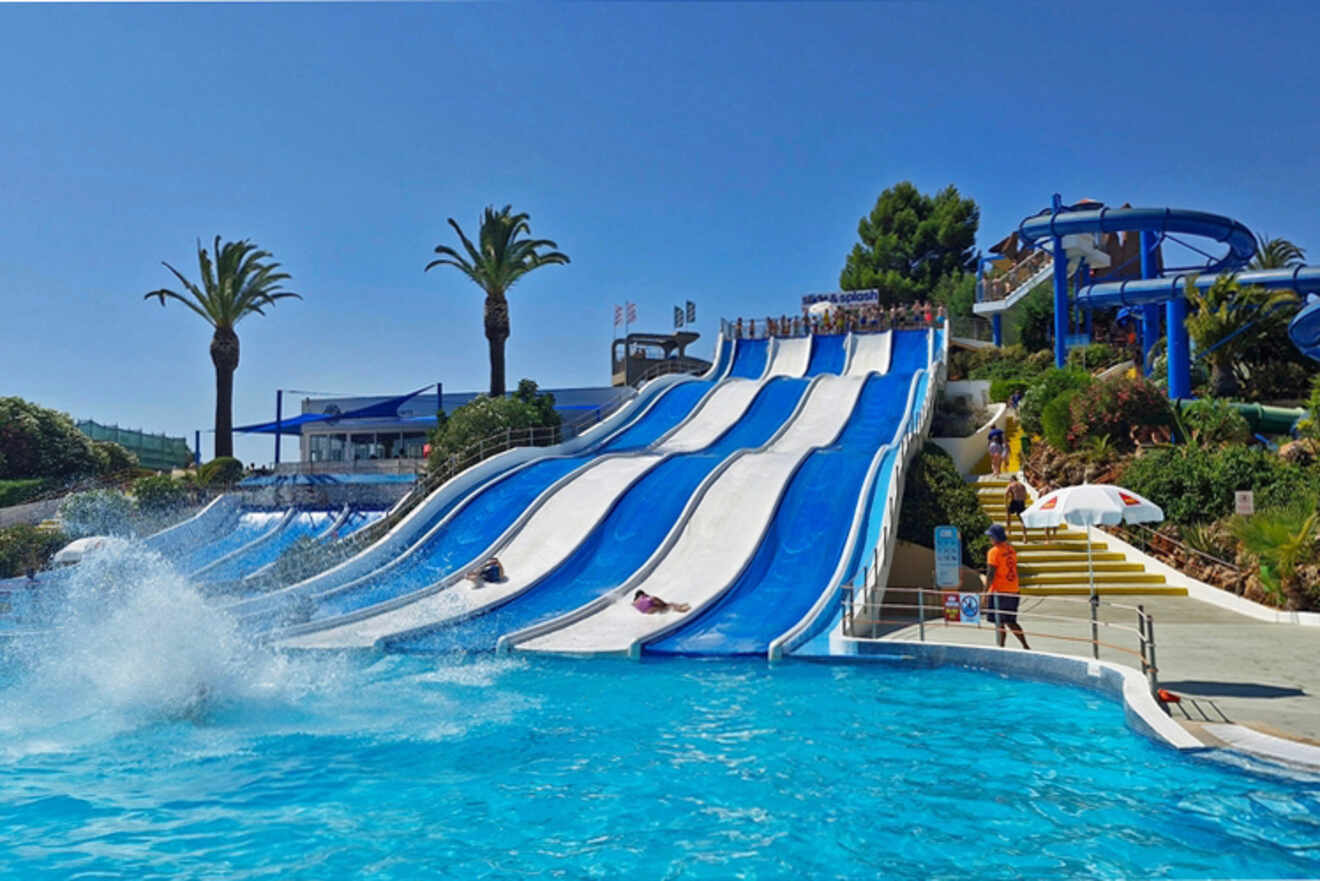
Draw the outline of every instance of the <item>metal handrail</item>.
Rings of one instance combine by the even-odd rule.
[[[1006,298],[1039,273],[1048,265],[1052,266],[1053,258],[1049,252],[1042,250],[1033,250],[1028,256],[1016,263],[1004,272],[989,279],[983,278],[977,282],[976,302],[997,301]]]
[[[1090,625],[1090,639],[1070,634],[1023,627],[1024,634],[1033,638],[1090,643],[1093,658],[1099,660],[1101,647],[1136,658],[1153,694],[1159,691],[1154,619],[1142,606],[1102,601],[1098,596],[1087,598],[1052,596],[1049,601],[1056,604],[1087,605],[1087,616],[1040,613],[1029,607],[1020,609],[1017,614],[1019,621],[1024,618],[1034,622],[1074,622]],[[982,621],[971,623],[940,616],[946,595],[963,593],[955,589],[904,587],[903,592],[916,595],[916,602],[899,602],[874,593],[864,574],[862,585],[845,585],[841,598],[843,635],[852,638],[874,638],[875,625],[918,626],[918,641],[926,642],[928,622],[933,619],[936,625],[982,629]],[[1110,609],[1133,613],[1135,621],[1132,625],[1099,619],[1099,610],[1102,605]],[[1135,636],[1136,648],[1113,641],[1100,640],[1101,629]],[[860,634],[859,629],[866,629],[870,633]]]
[[[664,375],[676,373],[691,373],[695,375],[699,375],[709,369],[709,365],[703,365],[699,370],[693,369],[691,364],[684,365],[675,358],[653,366],[645,371],[633,381],[633,386],[639,388],[646,382]]]
[[[1118,533],[1124,533],[1144,544],[1145,549],[1160,553],[1159,549],[1151,547],[1150,539],[1143,539],[1140,533],[1133,532],[1133,527],[1138,528],[1171,544],[1186,552],[1203,558],[1216,564],[1224,566],[1239,574],[1245,571],[1238,565],[1199,550],[1174,537],[1142,524],[1125,524],[1117,526],[1106,526],[1102,528],[1108,531]]]
[[[756,320],[755,324],[747,323],[739,327],[735,320],[721,319],[720,326],[725,338],[731,340],[745,339],[797,338],[838,333],[879,333],[891,330],[917,330],[941,326],[939,317],[934,315],[928,324],[924,319],[915,321],[905,320],[896,324],[890,321],[888,310],[881,308],[877,320],[869,322],[860,321],[855,313],[845,309],[841,310],[845,318],[841,328],[819,329],[813,322],[798,317],[790,319],[789,332],[782,332],[782,327],[775,333],[771,334],[764,320]]]

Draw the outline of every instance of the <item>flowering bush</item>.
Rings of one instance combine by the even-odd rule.
[[[1104,382],[1094,383],[1078,391],[1070,404],[1071,426],[1068,432],[1069,446],[1075,448],[1089,437],[1108,437],[1118,449],[1129,450],[1133,445],[1129,434],[1133,426],[1147,427],[1171,425],[1172,413],[1167,398],[1155,385],[1142,378],[1117,378]]]

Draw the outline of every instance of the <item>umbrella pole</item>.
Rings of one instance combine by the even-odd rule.
[[[1090,533],[1091,526],[1088,522],[1085,535],[1086,540],[1088,563],[1088,572],[1090,587],[1090,603],[1091,639],[1093,650],[1093,657],[1098,660],[1099,656],[1098,633],[1098,614],[1099,598],[1097,593],[1093,566],[1092,545]]]

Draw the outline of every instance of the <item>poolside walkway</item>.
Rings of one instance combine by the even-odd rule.
[[[1159,685],[1183,698],[1170,713],[1205,742],[1229,742],[1228,732],[1213,726],[1234,723],[1265,733],[1320,745],[1320,665],[1316,665],[1320,629],[1299,625],[1260,622],[1190,598],[1147,596],[1120,599],[1123,605],[1141,604],[1155,619]],[[1033,648],[1078,656],[1091,656],[1086,605],[1061,597],[1023,597],[1020,618]],[[946,626],[939,620],[926,623],[927,640],[972,645],[995,645],[994,626]],[[1139,658],[1121,648],[1136,649],[1135,635],[1115,627],[1101,627],[1099,640],[1120,648],[1101,647],[1101,659],[1140,668]],[[1104,605],[1099,620],[1133,626],[1135,613]],[[893,630],[881,638],[888,640],[918,640],[919,628],[913,624]],[[1062,622],[1039,616],[1056,615],[1070,619]],[[1010,634],[1008,650],[1020,650]]]

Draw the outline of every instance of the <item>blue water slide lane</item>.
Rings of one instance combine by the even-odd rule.
[[[1305,355],[1316,360],[1320,360],[1320,297],[1313,295],[1308,298],[1307,303],[1290,322],[1288,332],[1293,344]]]
[[[845,346],[846,335],[818,335],[811,336],[811,351],[806,376],[811,377],[823,374],[842,374],[847,354]]]
[[[232,529],[180,558],[176,558],[175,565],[178,570],[185,573],[193,573],[226,555],[259,538],[277,528],[285,512],[281,510],[272,512],[247,510],[241,513]]]
[[[894,447],[887,451],[877,470],[876,478],[867,502],[861,533],[854,547],[840,584],[857,583],[871,563],[872,550],[876,548],[885,525],[887,495],[896,475],[899,462],[897,445],[904,433],[917,431],[920,427],[921,410],[930,389],[931,375],[929,371],[919,377],[914,388],[907,422],[893,440]],[[841,618],[841,607],[838,601],[839,590],[817,617],[789,643],[783,646],[783,652],[790,654],[831,655],[827,637]]]
[[[1019,226],[1019,236],[1027,245],[1054,235],[1135,231],[1184,234],[1213,239],[1228,246],[1228,254],[1217,260],[1211,260],[1205,268],[1208,273],[1243,267],[1253,258],[1256,247],[1255,235],[1244,224],[1226,217],[1205,212],[1170,208],[1103,208],[1098,210],[1070,211],[1053,214],[1047,212],[1024,219]]]
[[[730,365],[733,341],[727,338],[721,337],[717,348],[716,359],[710,370],[703,378],[714,380],[721,379]]]
[[[1182,273],[1153,279],[1132,279],[1119,282],[1106,282],[1080,287],[1075,298],[1078,304],[1095,308],[1125,305],[1141,305],[1165,302],[1184,293],[1189,280],[1200,290],[1206,290],[1218,280],[1219,276],[1214,274]],[[1243,286],[1261,287],[1269,290],[1294,290],[1301,294],[1320,293],[1320,267],[1301,267],[1290,269],[1264,270],[1237,273],[1234,278]]]
[[[734,360],[728,376],[732,377],[754,379],[759,378],[764,372],[767,366],[768,348],[769,339],[743,339],[736,341],[734,352]]]
[[[288,548],[300,539],[313,538],[323,531],[337,517],[337,512],[304,510],[296,513],[274,536],[208,570],[202,575],[201,581],[216,582],[237,579],[255,571],[274,561]]]
[[[903,423],[913,375],[927,363],[927,333],[900,333],[895,340],[891,372],[867,379],[852,416],[833,444],[811,453],[792,477],[758,549],[747,566],[722,597],[690,621],[642,647],[645,654],[690,655],[764,655],[771,641],[802,619],[826,587],[843,554],[865,479],[877,451],[892,439]]]
[[[642,450],[680,423],[715,384],[707,381],[691,381],[675,385],[662,395],[639,419],[592,452],[575,456],[540,459],[501,475],[466,496],[457,499],[445,517],[402,556],[366,576],[331,589],[308,600],[287,593],[251,599],[234,609],[238,614],[276,624],[268,619],[296,601],[311,621],[351,612],[425,588],[466,564],[498,538],[538,496],[557,481],[603,453]]]
[[[493,651],[499,636],[569,612],[619,586],[650,557],[676,523],[696,488],[721,462],[738,450],[759,447],[775,434],[794,413],[809,384],[805,379],[778,377],[766,383],[739,421],[709,446],[697,452],[673,455],[648,472],[621,494],[603,519],[561,564],[521,594],[498,606],[461,621],[422,629],[383,640],[379,645],[390,652]]]

